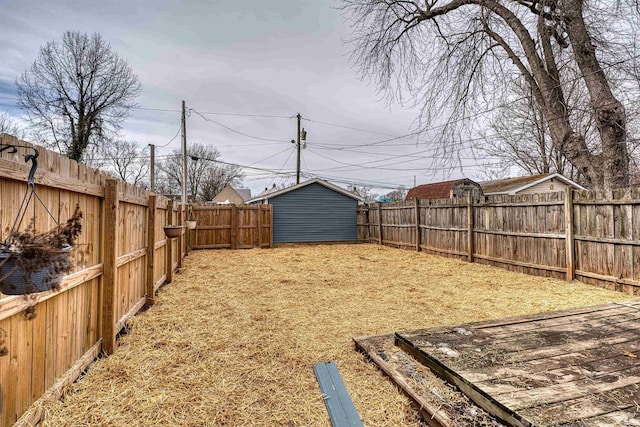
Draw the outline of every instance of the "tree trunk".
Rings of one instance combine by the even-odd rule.
[[[580,69],[590,97],[591,104],[595,112],[596,123],[600,134],[602,146],[602,153],[598,157],[598,163],[602,169],[602,188],[619,188],[629,186],[629,168],[630,158],[626,143],[626,113],[622,104],[613,94],[595,53],[595,47],[585,25],[583,14],[583,0],[568,0],[565,5],[568,24],[567,31],[573,50],[576,61]]]

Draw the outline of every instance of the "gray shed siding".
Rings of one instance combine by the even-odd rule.
[[[275,243],[308,242],[337,241],[357,241],[357,221],[356,216],[357,200],[344,195],[318,184],[314,183],[270,199],[268,203],[273,205],[273,239]]]

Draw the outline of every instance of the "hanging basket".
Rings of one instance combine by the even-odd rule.
[[[31,260],[25,260],[20,253],[8,251],[0,252],[0,292],[7,295],[21,295],[48,291],[56,288],[60,283],[69,264],[69,254],[73,247],[68,245],[63,248],[57,254],[49,255],[49,261],[46,265],[38,266]]]
[[[179,225],[175,225],[177,226],[167,226],[163,227],[164,232],[167,238],[179,238],[182,233],[182,229],[183,227]]]
[[[186,223],[186,228],[190,230],[194,230],[195,229],[197,225],[197,221],[193,220],[188,220],[184,223]]]

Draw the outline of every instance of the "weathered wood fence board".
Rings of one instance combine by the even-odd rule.
[[[633,294],[640,294],[640,187],[606,192],[571,191],[511,196],[505,195],[491,196],[473,200],[424,200],[393,204],[375,204],[358,207],[358,240],[454,257],[534,275],[578,280],[591,284]],[[420,230],[419,239],[416,230]]]
[[[230,249],[259,248],[267,248],[272,246],[272,205],[192,205],[192,218],[197,221],[196,230],[190,230],[191,249],[215,249],[226,248]]]
[[[162,228],[168,222],[167,209],[171,206],[173,223],[177,223],[180,207],[165,199],[119,181],[112,180],[110,176],[43,149],[39,149],[39,167],[36,177],[37,193],[57,221],[66,222],[78,204],[83,213],[82,232],[72,256],[73,271],[64,278],[59,291],[34,294],[27,297],[0,295],[0,341],[4,340],[9,354],[0,357],[0,426],[32,425],[38,422],[43,412],[41,408],[31,405],[40,399],[59,398],[65,386],[79,376],[84,368],[102,351],[111,352],[115,345],[115,337],[128,318],[136,313],[144,304],[154,302],[147,283],[152,283],[153,293],[170,276],[185,252],[186,243],[180,253],[177,239],[166,240]],[[0,152],[0,238],[4,241],[8,229],[12,226],[24,194],[29,167],[24,161],[25,149],[19,149],[17,153]],[[47,231],[56,225],[43,207],[33,201],[19,229],[25,229],[32,217],[37,231]],[[7,135],[0,135],[1,143],[30,145]],[[116,232],[107,230],[110,214]],[[172,247],[172,258],[168,258],[168,245]],[[148,222],[149,216],[154,217],[153,228]]]

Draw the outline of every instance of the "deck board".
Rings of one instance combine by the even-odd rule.
[[[441,327],[396,333],[396,344],[442,377],[453,383],[481,406],[508,424],[515,426],[549,426],[562,425],[589,426],[640,425],[640,410],[636,402],[640,404],[640,300],[622,303],[612,303],[598,306],[447,327]]]

